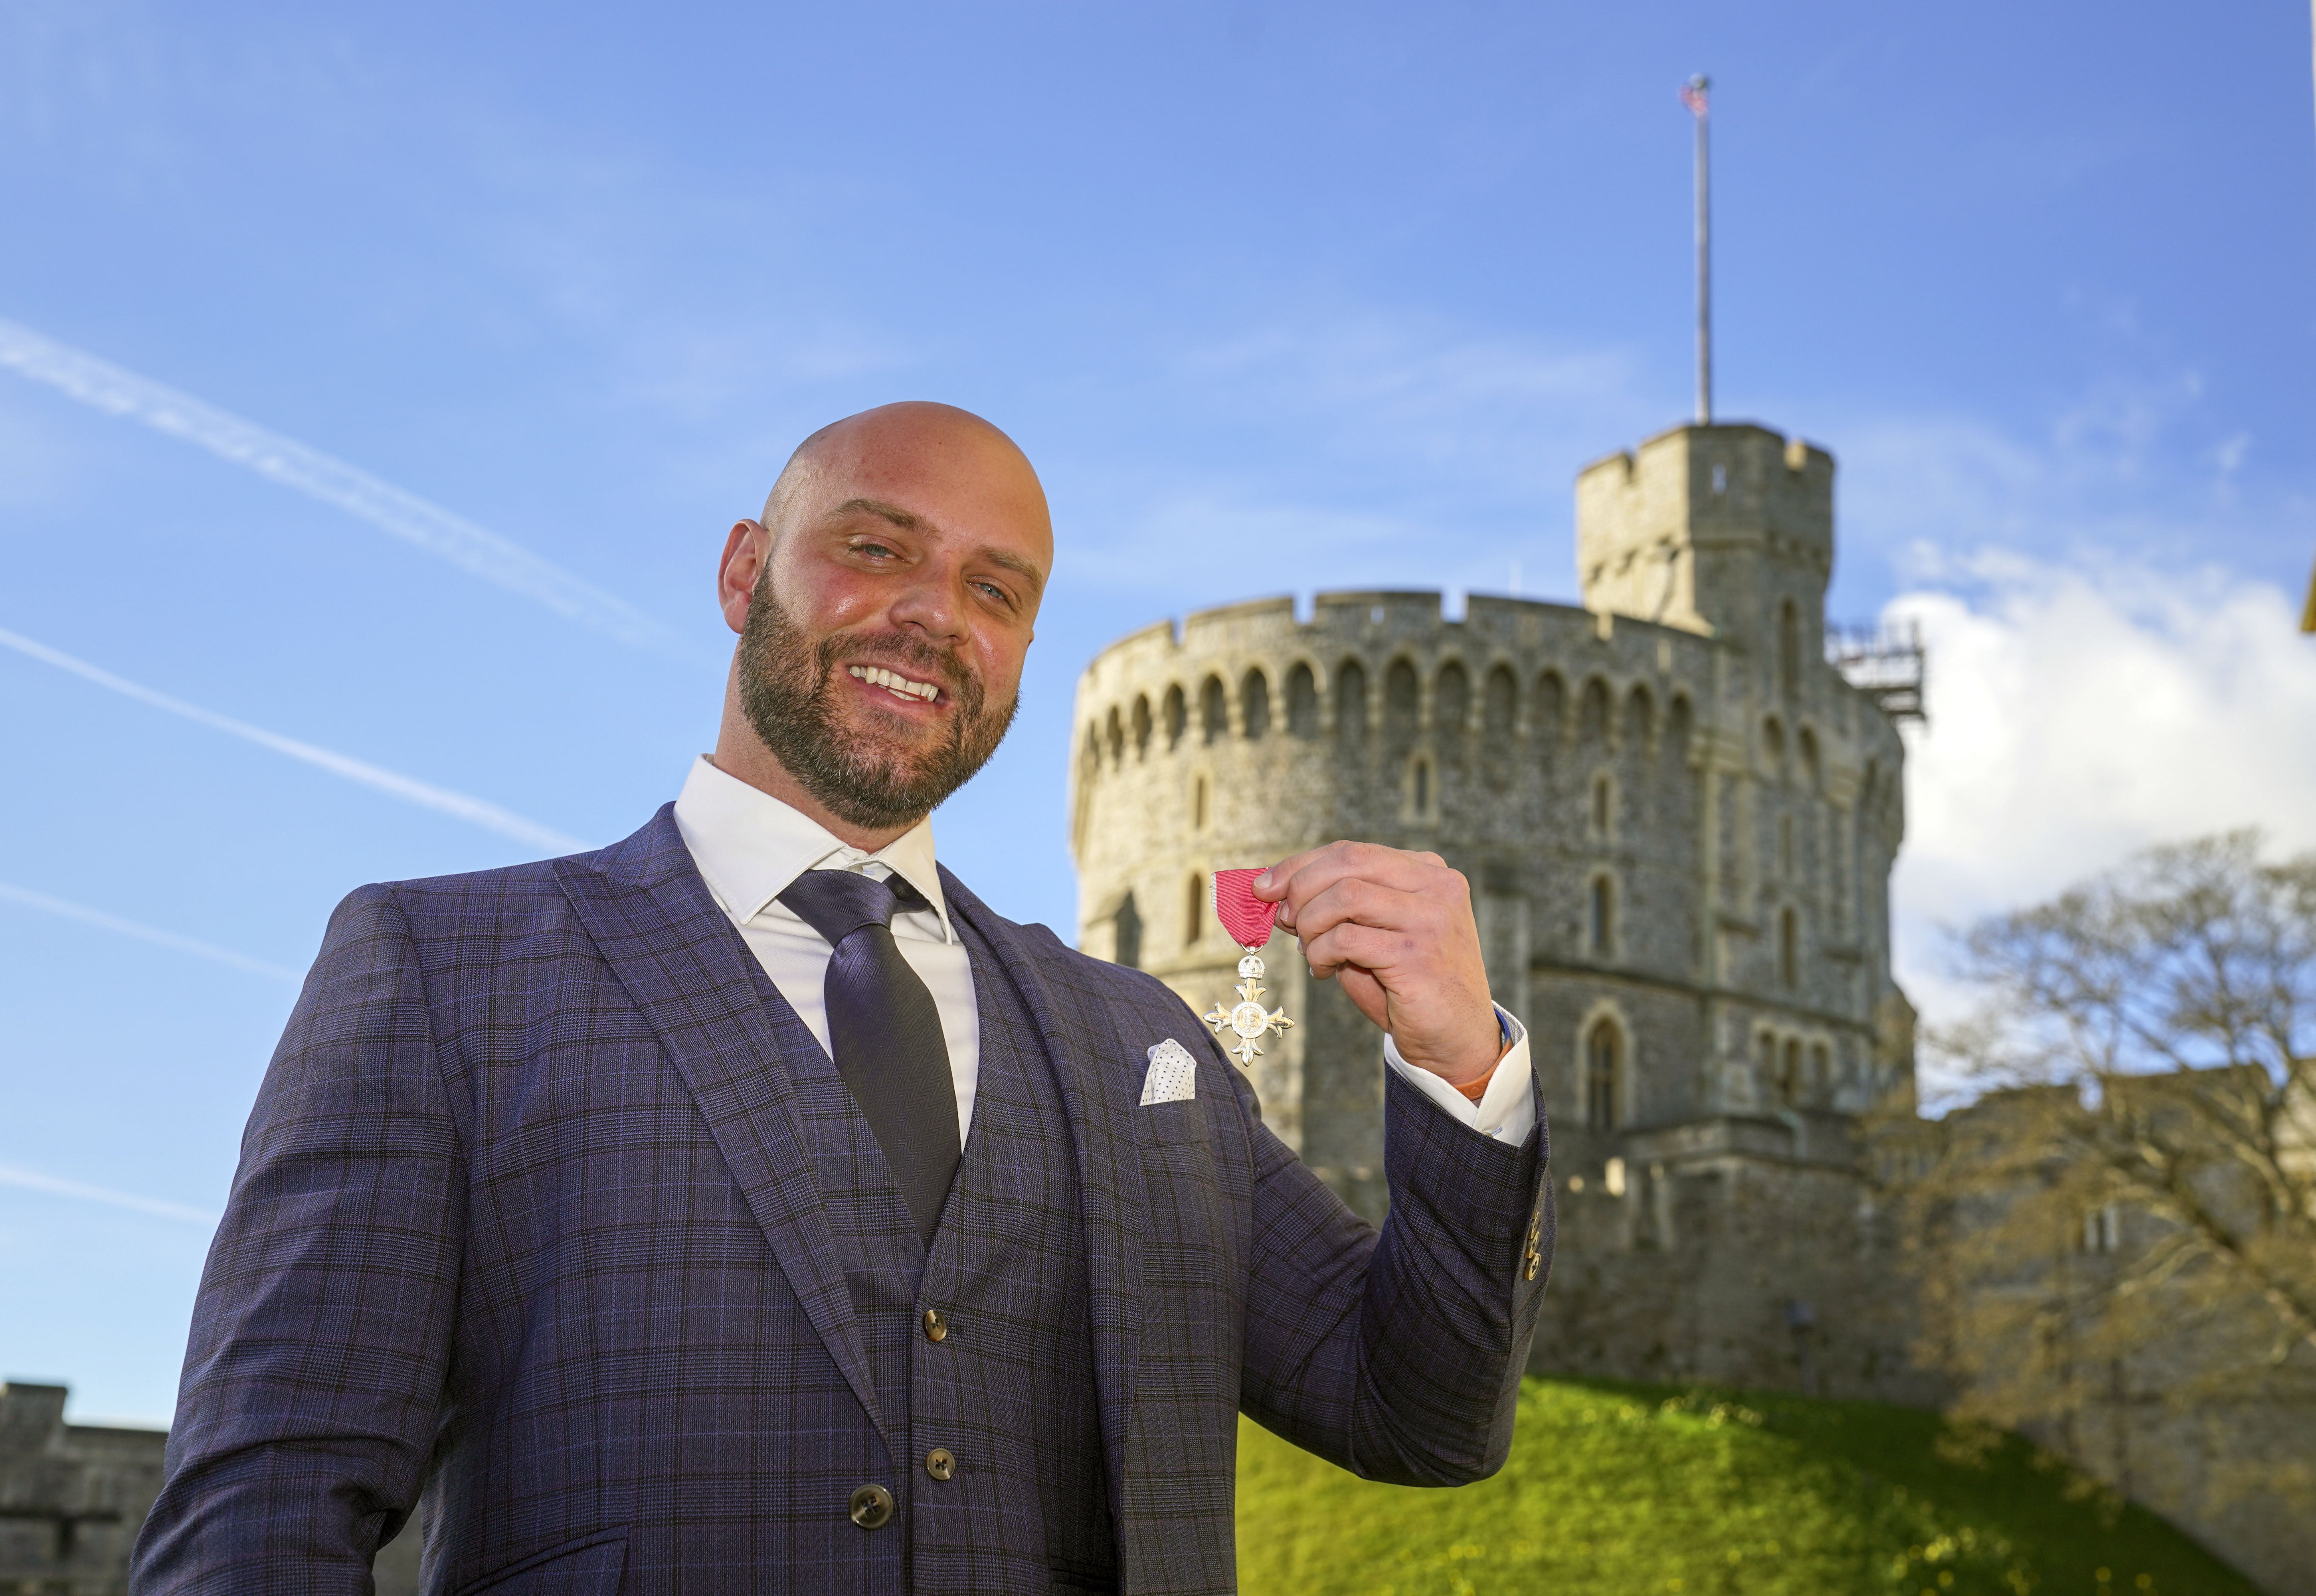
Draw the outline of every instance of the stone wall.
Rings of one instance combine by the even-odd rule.
[[[17,1383],[0,1384],[0,1589],[50,1596],[125,1596],[129,1548],[161,1484],[164,1432],[65,1423],[66,1387]]]
[[[1322,592],[1305,619],[1283,598],[1204,611],[1132,634],[1097,656],[1080,680],[1071,800],[1082,947],[1152,971],[1201,1013],[1230,989],[1236,951],[1214,922],[1207,887],[1214,869],[1265,864],[1341,836],[1437,852],[1471,881],[1493,993],[1528,1024],[1550,1116],[1567,1227],[1538,1357],[1551,1367],[1789,1385],[1808,1381],[1826,1390],[1919,1397],[1857,1147],[1857,1115],[1911,1088],[1911,1012],[1889,975],[1887,879],[1902,828],[1902,744],[1875,701],[1826,664],[1819,642],[1832,549],[1831,457],[1755,426],[1679,428],[1585,471],[1578,487],[1582,607],[1475,596],[1451,619],[1435,592]],[[1252,1067],[1269,1123],[1358,1208],[1381,1214],[1381,1038],[1330,985],[1313,983],[1284,935],[1266,952],[1274,998],[1301,1023]]]
[[[14,1596],[127,1596],[129,1558],[137,1536],[163,1482],[166,1432],[66,1423],[67,1387],[13,1382],[0,1385],[0,1592]],[[417,1533],[414,1526],[379,1554],[375,1571],[375,1596],[415,1596],[419,1589]]]

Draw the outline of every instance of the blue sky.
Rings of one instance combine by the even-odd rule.
[[[120,400],[0,366],[0,1374],[71,1380],[81,1414],[165,1421],[199,1261],[258,1076],[331,906],[356,883],[536,857],[541,831],[603,842],[639,824],[711,738],[726,638],[710,605],[713,556],[803,432],[871,403],[925,395],[982,410],[1028,448],[1053,494],[1061,554],[1012,741],[936,822],[945,856],[1002,909],[1072,931],[1063,798],[1071,687],[1092,651],[1160,616],[1267,592],[1386,584],[1572,595],[1571,483],[1580,465],[1685,417],[1689,403],[1688,74],[1715,76],[1720,410],[1822,441],[1840,461],[1837,616],[1919,615],[1938,647],[1901,906],[1910,983],[1937,999],[1936,926],[2035,893],[2142,839],[2251,820],[2314,844],[2316,652],[2285,625],[2316,549],[2310,266],[2316,221],[2308,12],[2293,4],[1957,6],[1070,5],[174,7],[0,0],[0,348],[76,350],[215,409],[206,434],[144,387]],[[58,656],[276,739],[271,746],[73,672]],[[232,417],[314,450],[267,475]]]

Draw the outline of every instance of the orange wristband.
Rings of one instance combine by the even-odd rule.
[[[1475,1105],[1482,1100],[1492,1080],[1494,1070],[1493,1067],[1488,1073],[1472,1082],[1456,1086],[1456,1089]],[[1510,1051],[1513,1044],[1511,1038],[1507,1035],[1501,1040],[1498,1065]]]

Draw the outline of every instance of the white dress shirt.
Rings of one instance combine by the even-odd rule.
[[[898,874],[925,898],[931,909],[896,914],[890,923],[896,948],[925,984],[940,1016],[954,1081],[961,1146],[968,1136],[980,1064],[978,1013],[970,956],[951,923],[937,871],[930,819],[873,854],[846,845],[801,811],[723,771],[704,755],[696,760],[674,805],[676,826],[708,888],[771,980],[825,1051],[831,1049],[824,994],[825,970],[833,952],[824,937],[777,899],[802,873],[815,868],[856,871],[881,880]],[[1505,1034],[1513,1040],[1480,1103],[1474,1104],[1437,1076],[1406,1063],[1386,1036],[1385,1061],[1456,1122],[1517,1146],[1536,1124],[1527,1037],[1519,1022],[1499,1007]]]

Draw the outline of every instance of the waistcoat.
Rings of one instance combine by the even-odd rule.
[[[989,945],[959,922],[971,960],[980,1025],[979,1076],[971,1124],[931,1247],[927,1251],[868,1128],[824,1052],[789,1061],[806,1137],[887,1432],[906,1439],[880,1479],[896,1502],[892,1521],[862,1534],[870,1587],[880,1592],[1110,1591],[1115,1587],[1115,1555],[1090,1326],[1084,1241],[1070,1126],[1037,1024]]]

